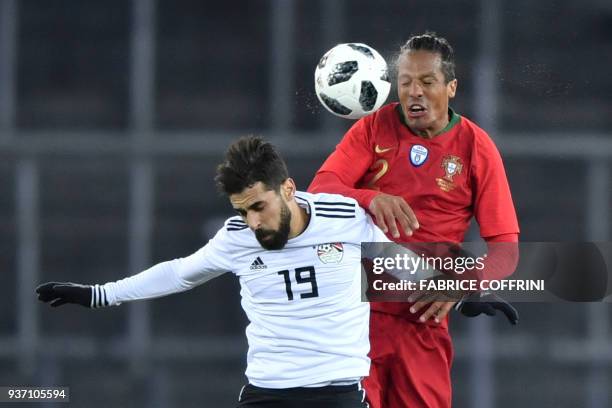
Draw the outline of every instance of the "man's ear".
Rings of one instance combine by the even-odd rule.
[[[294,180],[291,178],[287,178],[281,185],[281,192],[285,200],[288,201],[292,200],[295,194],[296,190],[296,186]]]
[[[448,83],[447,86],[447,91],[449,98],[454,98],[456,93],[457,87],[457,79],[454,79]]]

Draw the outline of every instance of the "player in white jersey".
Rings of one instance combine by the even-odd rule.
[[[100,285],[49,282],[37,287],[39,299],[54,306],[73,303],[93,308],[116,305],[129,301],[154,298],[188,290],[226,272],[232,272],[238,276],[241,287],[242,306],[250,322],[246,330],[249,345],[246,374],[249,381],[240,394],[238,407],[367,407],[359,380],[369,373],[369,303],[361,301],[361,241],[388,242],[384,234],[353,199],[331,194],[311,194],[296,191],[295,183],[288,175],[285,164],[272,146],[258,138],[241,138],[229,147],[225,161],[218,167],[216,181],[240,216],[229,218],[208,244],[190,256],[158,264],[138,274],[121,280]]]

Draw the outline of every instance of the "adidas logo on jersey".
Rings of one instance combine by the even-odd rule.
[[[263,262],[261,258],[259,257],[257,257],[253,262],[250,267],[251,271],[252,270],[266,269],[267,267]]]

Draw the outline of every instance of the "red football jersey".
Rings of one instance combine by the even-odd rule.
[[[373,197],[379,192],[402,196],[414,211],[420,226],[411,237],[401,235],[397,242],[462,242],[472,217],[476,218],[483,238],[506,234],[518,234],[519,228],[509,187],[500,154],[487,133],[469,120],[453,112],[449,124],[442,132],[431,139],[427,139],[417,136],[403,122],[396,102],[385,106],[376,112],[357,121],[348,132],[319,170],[308,190],[340,193],[355,198],[361,206],[367,209]],[[341,185],[328,183],[325,177],[331,173],[341,180]],[[406,305],[387,303],[388,311],[404,309]],[[373,305],[373,309],[380,309],[380,305]]]

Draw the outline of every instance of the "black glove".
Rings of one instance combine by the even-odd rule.
[[[38,286],[35,293],[38,293],[38,299],[43,302],[48,303],[53,307],[57,307],[69,303],[79,304],[79,305],[90,308],[97,308],[109,305],[104,289],[98,285],[84,285],[67,282],[49,282]]]
[[[457,310],[467,317],[474,317],[483,313],[490,316],[495,316],[497,311],[498,310],[502,311],[510,323],[514,325],[518,324],[519,316],[518,311],[508,302],[497,295],[493,293],[482,292],[473,294],[462,300],[455,305],[455,309]]]

